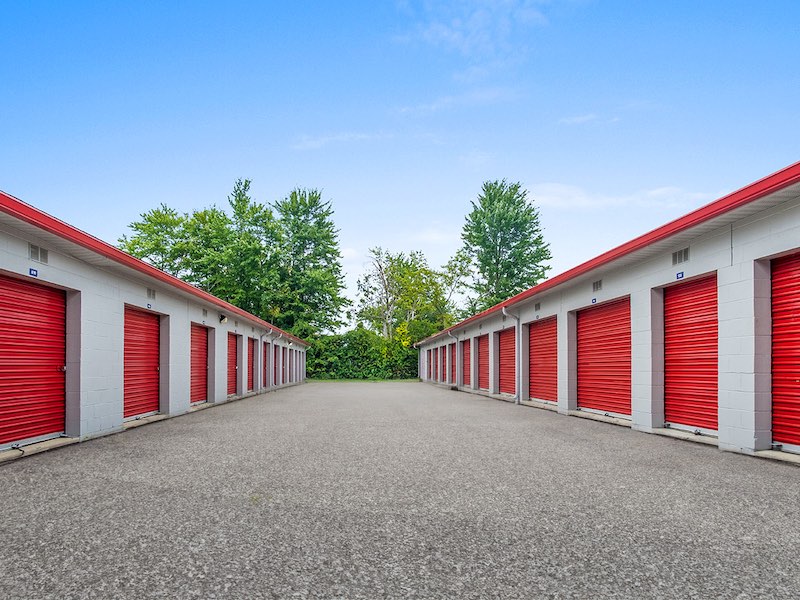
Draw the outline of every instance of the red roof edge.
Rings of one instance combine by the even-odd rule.
[[[432,341],[439,337],[490,315],[550,289],[642,248],[693,227],[794,184],[800,182],[800,161],[778,171],[653,230],[631,240],[514,296],[466,319],[419,342],[416,345]]]
[[[224,310],[255,322],[305,346],[309,343],[281,329],[258,317],[153,266],[120,250],[113,246],[62,221],[0,190],[0,209],[5,213],[94,252],[141,273],[219,307]]]

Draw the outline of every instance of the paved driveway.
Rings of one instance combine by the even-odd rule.
[[[800,468],[727,453],[702,446],[414,383],[315,383],[256,397],[0,466],[0,598],[537,598],[800,598]]]

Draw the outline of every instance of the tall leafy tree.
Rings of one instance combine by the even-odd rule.
[[[255,202],[250,195],[250,180],[238,179],[228,199],[230,214],[216,207],[209,208],[182,215],[164,205],[143,214],[141,220],[130,225],[134,233],[130,238],[124,237],[119,240],[122,249],[146,261],[252,313],[267,318],[275,311],[275,297],[279,275],[280,252],[282,248],[282,234],[269,207]]]
[[[280,279],[279,266],[283,259],[281,252],[283,239],[281,230],[269,207],[253,201],[249,193],[251,181],[239,179],[235,183],[233,192],[228,198],[231,209],[230,230],[228,241],[221,258],[226,274],[225,281],[228,287],[226,300],[254,314],[265,316],[270,312],[274,312],[276,288]]]
[[[180,243],[183,237],[187,217],[162,203],[160,206],[140,215],[141,220],[130,224],[130,228],[133,232],[130,237],[124,236],[119,239],[119,247],[130,254],[145,261],[162,270],[178,277],[182,274],[182,267]]]
[[[476,203],[472,201],[472,210],[466,218],[462,231],[464,250],[472,261],[475,271],[472,287],[476,293],[474,308],[482,310],[498,303],[534,285],[543,279],[550,267],[546,263],[551,257],[549,246],[544,239],[537,208],[519,183],[509,183],[505,179],[500,181],[486,181]]]
[[[272,319],[275,324],[303,337],[322,332],[336,330],[342,323],[342,310],[350,303],[343,294],[345,286],[338,240],[338,232],[333,221],[333,209],[330,201],[323,201],[321,193],[315,189],[298,189],[294,190],[285,198],[274,203],[273,207],[277,216],[277,225],[281,233],[281,245],[278,272],[277,292],[274,303],[275,309]]]
[[[406,346],[425,337],[450,324],[452,315],[445,293],[441,274],[431,269],[422,253],[418,252],[405,253],[401,252],[394,254],[377,246],[370,250],[370,267],[358,282],[360,301],[358,309],[358,318],[387,340],[396,340],[402,345]]]

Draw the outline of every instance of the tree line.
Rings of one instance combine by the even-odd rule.
[[[417,377],[416,342],[536,284],[546,276],[551,251],[544,240],[537,207],[520,184],[503,180],[485,182],[462,227],[462,246],[446,264],[434,269],[420,251],[393,252],[378,246],[369,249],[369,266],[357,281],[358,297],[354,302],[344,296],[345,287],[340,249],[332,202],[323,200],[320,190],[296,188],[285,197],[270,204],[257,203],[250,195],[251,180],[239,179],[227,199],[226,209],[214,206],[182,214],[164,204],[140,215],[140,219],[130,224],[131,233],[119,239],[119,248],[311,342],[307,363],[309,377],[333,379],[387,379]]]

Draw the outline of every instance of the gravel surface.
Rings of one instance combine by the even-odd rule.
[[[722,452],[712,448],[416,383],[313,383],[251,398],[0,466],[0,597],[5,598],[676,598],[800,598],[800,470],[793,466]]]

